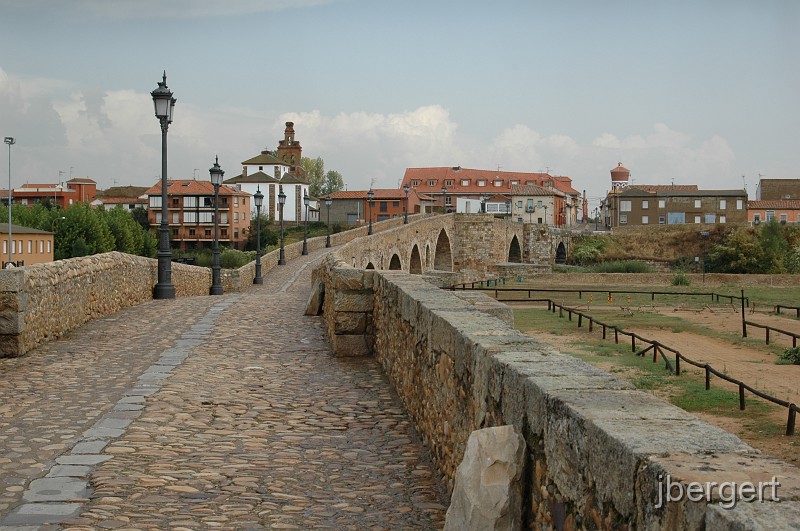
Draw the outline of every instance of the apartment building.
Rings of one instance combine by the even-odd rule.
[[[183,180],[169,180],[168,185],[168,211],[171,243],[173,247],[183,250],[213,247],[214,237],[214,185],[209,181]],[[219,245],[240,250],[247,238],[247,230],[250,224],[250,208],[251,198],[248,194],[228,185],[221,185],[219,191]],[[147,190],[148,204],[148,217],[152,230],[157,232],[160,226],[162,209],[161,181]]]
[[[31,265],[41,263],[52,262],[54,254],[54,233],[12,224],[11,228],[11,239],[9,243],[9,223],[0,223],[0,239],[2,239],[2,267],[6,269],[9,256],[9,244],[11,251],[11,260],[16,266]]]

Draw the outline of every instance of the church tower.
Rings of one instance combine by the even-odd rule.
[[[617,167],[611,170],[612,191],[621,191],[628,187],[630,175],[630,170],[622,166],[622,162],[619,162]]]
[[[279,160],[291,167],[290,172],[296,174],[301,167],[302,148],[299,141],[295,140],[294,122],[285,122],[284,140],[279,141],[276,155]]]

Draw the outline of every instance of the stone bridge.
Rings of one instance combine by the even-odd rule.
[[[620,380],[515,330],[511,310],[480,293],[443,291],[439,286],[507,274],[536,275],[569,251],[570,234],[481,215],[416,216],[405,226],[400,218],[375,224],[375,234],[367,236],[365,227],[332,236],[333,248],[314,271],[310,313],[321,311],[333,356],[372,356],[381,367],[451,490],[470,433],[481,428],[512,424],[526,441],[521,514],[515,516],[525,527],[563,529],[783,529],[800,522],[800,475],[795,467],[762,455],[730,434]],[[113,253],[0,272],[0,350],[5,355],[20,355],[93,319],[148,300],[155,281],[155,260]],[[725,509],[714,499],[679,500],[659,505],[667,477],[686,487],[697,482],[758,482],[778,478],[781,503],[742,503]],[[179,297],[208,294],[211,273],[206,269],[175,263],[173,277]],[[253,263],[223,275],[226,293],[252,290]],[[275,251],[263,257],[264,272],[277,268]],[[324,237],[308,241],[311,253],[324,252]],[[299,258],[301,243],[286,246],[286,259]]]

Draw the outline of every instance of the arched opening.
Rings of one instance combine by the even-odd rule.
[[[519,241],[516,234],[512,239],[509,249],[508,258],[507,262],[514,263],[522,263],[522,255],[520,246]]]
[[[431,251],[430,244],[426,244],[426,257],[425,264],[426,268],[430,268],[431,266]]]
[[[389,266],[389,270],[401,270],[401,262],[399,257],[397,254],[393,254],[392,258],[391,258]]]
[[[566,248],[563,242],[559,242],[558,246],[556,250],[555,262],[558,264],[565,264],[567,256]]]
[[[409,266],[409,272],[412,274],[422,274],[422,266],[420,254],[416,243],[413,247],[411,254]]]
[[[434,261],[434,269],[444,271],[452,271],[452,258],[450,242],[446,232],[443,228],[439,234],[436,245]]]
[[[375,269],[374,264],[373,266],[372,262],[369,262],[366,267],[365,269]]]

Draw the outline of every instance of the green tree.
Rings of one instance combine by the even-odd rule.
[[[755,232],[747,227],[739,227],[726,236],[722,242],[714,245],[708,254],[709,269],[716,272],[731,273],[762,273],[767,271],[764,258],[764,251]]]
[[[276,244],[278,240],[278,233],[268,228],[267,228],[270,224],[267,216],[261,215],[261,228],[260,230],[261,242],[260,246],[263,254],[267,246]],[[244,250],[248,251],[252,251],[256,250],[256,240],[258,232],[257,222],[257,218],[251,219],[250,227],[248,231],[248,237],[244,245]]]
[[[782,226],[776,221],[772,220],[762,226],[759,240],[763,251],[764,267],[766,273],[780,274],[785,272],[785,262],[788,256],[789,245],[784,235]]]
[[[134,218],[132,214],[120,205],[105,212],[105,220],[115,240],[115,250],[130,254],[141,254],[143,249],[144,231],[140,225]]]
[[[344,189],[344,183],[342,175],[337,171],[333,170],[329,170],[325,175],[323,187],[320,194],[319,193],[316,197],[327,195]]]
[[[150,223],[148,217],[148,213],[146,209],[140,206],[130,211],[135,221],[146,231],[150,231]]]
[[[301,161],[301,165],[305,172],[310,185],[309,190],[311,196],[318,198],[324,185],[324,162],[322,158],[318,157],[315,160],[307,157],[302,157]]]

